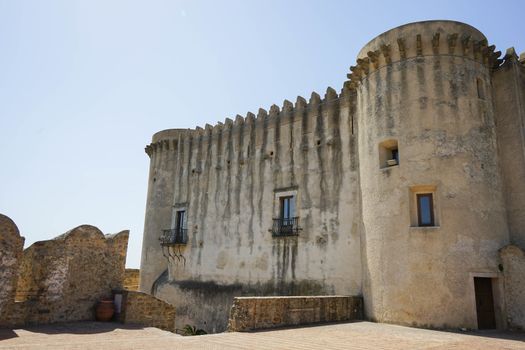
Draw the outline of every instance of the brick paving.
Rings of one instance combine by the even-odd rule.
[[[228,333],[191,337],[184,337],[154,328],[147,328],[109,323],[83,322],[10,330],[0,328],[0,349],[24,350],[29,349],[57,350],[98,349],[111,350],[138,349],[192,349],[215,350],[225,349],[276,350],[313,349],[318,350],[341,349],[404,349],[430,349],[434,350],[453,349],[483,350],[488,349],[525,349],[525,332],[505,332],[493,331],[456,333],[427,330],[392,325],[360,322],[268,331],[252,333]]]

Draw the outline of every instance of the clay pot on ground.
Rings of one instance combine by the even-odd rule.
[[[111,320],[114,314],[115,310],[114,304],[112,300],[109,300],[105,299],[98,302],[96,309],[96,320],[98,321],[102,321],[106,322]]]

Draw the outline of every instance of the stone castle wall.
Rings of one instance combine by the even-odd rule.
[[[153,286],[157,296],[170,302],[178,301],[177,323],[191,323],[210,331],[222,331],[227,327],[228,311],[234,296],[259,294],[268,295],[356,294],[360,292],[361,270],[357,268],[347,271],[347,266],[360,266],[359,211],[355,138],[341,136],[353,134],[351,93],[339,95],[329,88],[323,99],[315,92],[308,101],[299,97],[294,105],[286,100],[282,109],[273,105],[268,113],[261,109],[257,117],[251,114],[211,127],[194,131],[169,131],[168,140],[158,141],[148,146],[153,172],[149,185],[152,200],[148,202],[147,213],[154,212],[158,218],[160,205],[164,213],[163,227],[146,225],[141,272],[141,290],[151,292]],[[181,258],[171,257],[165,283],[154,283],[147,271],[161,271],[168,265],[158,241],[162,229],[170,229],[174,206],[188,210],[188,245],[176,249]],[[296,194],[296,212],[302,229],[297,237],[271,237],[272,219],[278,216],[278,196],[283,193]],[[174,194],[169,209],[158,203],[157,191]],[[172,173],[160,172],[161,164],[168,159],[176,165]],[[154,140],[161,138],[162,132],[154,136]],[[166,184],[171,184],[172,189],[166,190]],[[158,268],[151,267],[157,261]]]
[[[236,297],[231,308],[228,329],[230,331],[251,331],[265,329],[332,322],[344,322],[362,320],[363,314],[362,309],[363,305],[361,297],[339,296],[335,295],[333,296],[317,296],[265,297]]]
[[[522,53],[521,62],[512,47],[504,54],[505,62],[492,74],[492,80],[498,147],[498,155],[504,187],[504,193],[511,243],[525,249],[525,180],[525,131],[525,53]]]
[[[522,64],[512,55],[501,55],[476,28],[452,21],[427,21],[400,26],[375,38],[362,49],[339,95],[329,87],[323,99],[314,92],[308,102],[299,96],[295,105],[288,101],[258,113],[193,130],[174,129],[158,132],[146,150],[151,159],[141,271],[141,290],[173,302],[178,308],[178,319],[213,332],[223,330],[232,298],[243,295],[299,295],[330,294],[363,295],[367,319],[429,327],[477,327],[473,277],[490,277],[496,294],[497,327],[506,327],[503,274],[499,270],[501,259],[497,251],[510,242],[522,246],[525,211],[525,186],[520,175],[525,171],[525,77]],[[272,219],[278,216],[280,194],[294,194],[302,231],[295,237],[271,237]],[[173,228],[176,209],[188,210],[188,245],[163,250],[158,241],[163,229]],[[435,224],[431,227],[418,227],[416,193],[433,193]],[[385,166],[382,159],[385,147],[395,145],[399,155],[399,165]]]
[[[480,32],[464,24],[433,21],[402,26],[382,34],[364,47],[351,76],[361,73],[357,85],[357,112],[364,243],[365,251],[364,269],[368,272],[364,280],[365,308],[369,317],[380,322],[391,322],[428,327],[477,327],[476,310],[473,302],[472,274],[492,274],[499,277],[499,261],[498,249],[509,242],[507,223],[497,152],[494,111],[492,97],[490,69],[497,63],[491,49],[487,48],[486,39]],[[435,225],[420,228],[415,217],[417,192],[433,193]],[[398,146],[399,166],[381,168],[378,149],[386,140],[395,140]]]

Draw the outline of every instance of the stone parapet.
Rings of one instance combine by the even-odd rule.
[[[173,332],[175,331],[175,307],[172,305],[145,293],[125,290],[121,292],[122,294],[122,306],[121,313],[119,318],[120,322],[128,324],[137,324],[145,326],[155,327]]]
[[[363,316],[362,298],[350,296],[276,296],[274,297],[239,297],[235,298],[230,312],[229,331],[248,331],[280,327],[305,325],[308,324],[361,320]]]

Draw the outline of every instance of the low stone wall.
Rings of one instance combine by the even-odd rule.
[[[138,291],[139,289],[139,278],[140,270],[138,269],[126,269],[125,271],[123,284],[123,288],[127,290],[134,291]]]
[[[523,250],[516,246],[510,245],[500,249],[500,254],[503,264],[503,270],[505,286],[507,320],[508,328],[525,330],[525,310],[523,306],[525,303],[525,254]]]
[[[247,331],[288,326],[296,326],[316,323],[339,322],[357,320],[361,320],[363,316],[363,303],[361,297],[343,296],[292,296],[288,297],[236,297],[231,308],[228,331]]]
[[[119,319],[121,323],[136,324],[158,328],[174,332],[175,330],[175,307],[172,305],[154,297],[148,294],[136,291],[130,291],[126,290],[117,292],[122,294],[122,302],[121,311]]]

